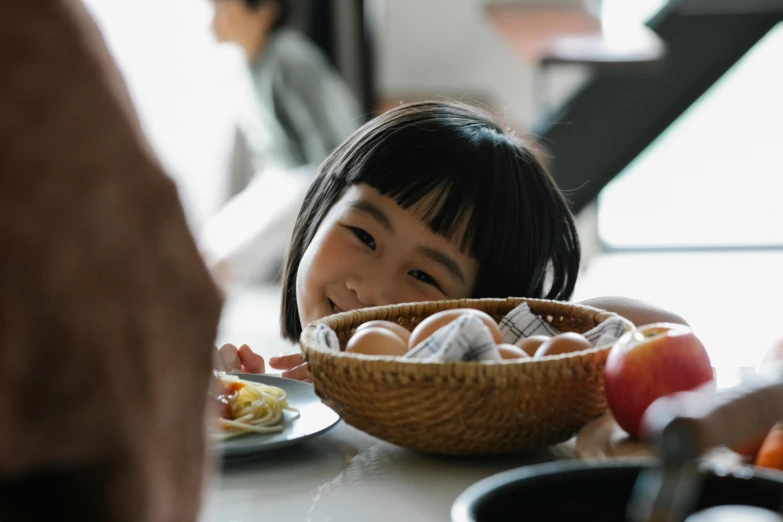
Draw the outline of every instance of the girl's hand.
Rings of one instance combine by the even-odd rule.
[[[217,352],[214,361],[215,369],[222,371],[261,374],[265,374],[265,363],[263,357],[253,352],[247,344],[244,344],[239,348],[232,344],[224,344]]]
[[[285,370],[281,375],[282,377],[311,383],[312,381],[310,377],[308,365],[304,360],[301,354],[296,353],[283,356],[270,358],[269,363],[271,367],[276,369]]]

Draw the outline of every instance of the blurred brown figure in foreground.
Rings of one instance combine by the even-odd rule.
[[[174,186],[150,155],[120,78],[91,19],[77,0],[1,1],[0,8],[0,274],[0,520],[193,521],[199,511],[205,458],[204,412],[221,301],[191,237]]]

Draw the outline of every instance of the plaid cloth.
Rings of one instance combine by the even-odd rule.
[[[500,328],[503,344],[514,344],[521,339],[537,335],[545,335],[550,337],[560,333],[555,327],[531,311],[527,303],[523,303],[507,314],[500,322]],[[602,346],[613,343],[621,336],[624,330],[623,320],[619,317],[611,317],[594,328],[583,334],[594,346]]]
[[[404,355],[405,358],[438,361],[497,361],[501,359],[492,335],[489,329],[479,317],[473,314],[465,314],[438,331]],[[537,335],[555,336],[560,332],[544,319],[531,311],[527,304],[523,303],[507,314],[499,324],[503,344],[514,344],[521,339]],[[614,342],[621,336],[624,330],[622,319],[613,317],[583,334],[594,346],[605,346]],[[324,324],[319,324],[315,334],[317,342],[339,352],[339,342],[334,331]]]
[[[336,351],[340,351],[340,345],[339,340],[335,332],[328,326],[322,323],[318,323],[314,335],[317,343],[321,346],[325,346],[330,349]]]
[[[476,315],[466,314],[441,329],[407,353],[404,358],[445,361],[497,361],[501,359],[490,330]],[[551,337],[560,333],[555,327],[538,315],[532,312],[527,304],[523,303],[507,314],[500,322],[500,328],[503,344],[513,344],[521,339],[536,335],[545,335]],[[583,334],[594,346],[605,346],[614,342],[621,336],[624,330],[622,319],[613,317]]]
[[[405,358],[456,362],[461,361],[497,361],[501,359],[491,332],[481,319],[476,314],[465,314],[439,330],[405,354]]]

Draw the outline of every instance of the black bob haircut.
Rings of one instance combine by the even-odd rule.
[[[573,292],[580,265],[580,246],[573,215],[565,198],[535,152],[520,139],[503,129],[488,112],[460,102],[434,101],[401,105],[368,122],[331,153],[320,167],[318,174],[307,193],[295,224],[282,278],[281,330],[285,338],[297,342],[302,331],[297,308],[296,283],[300,262],[326,214],[350,186],[363,183],[394,199],[402,208],[410,208],[425,196],[434,197],[434,202],[423,215],[416,216],[434,232],[453,242],[477,259],[479,269],[472,297],[526,297],[568,300]]]
[[[244,0],[244,1],[248,8],[252,10],[256,9],[262,5],[268,3],[272,3],[276,4],[278,11],[278,15],[271,29],[273,31],[288,24],[291,14],[292,8],[290,0]]]

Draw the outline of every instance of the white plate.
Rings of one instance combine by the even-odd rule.
[[[268,375],[242,374],[234,373],[241,379],[279,387],[287,392],[289,405],[299,410],[299,416],[291,412],[284,412],[283,431],[279,433],[263,434],[248,434],[235,437],[214,443],[215,448],[225,459],[243,458],[297,444],[323,433],[337,424],[340,419],[339,415],[323,403],[315,393],[312,384]]]

